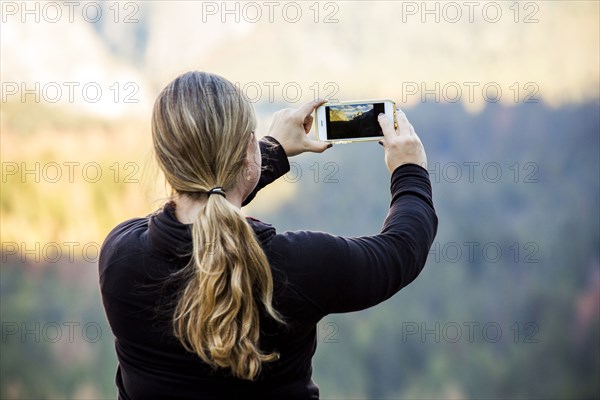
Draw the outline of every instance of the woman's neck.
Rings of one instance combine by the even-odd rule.
[[[175,215],[178,221],[184,224],[191,224],[196,221],[198,215],[206,205],[207,198],[203,197],[200,199],[192,199],[188,196],[177,195],[173,200],[176,206],[175,209]],[[237,190],[232,190],[227,192],[226,198],[231,204],[240,209],[243,201],[242,197]],[[213,194],[213,195],[220,196],[217,194]]]

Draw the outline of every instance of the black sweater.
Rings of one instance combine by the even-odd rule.
[[[190,259],[177,256],[191,247],[191,225],[181,224],[175,217],[173,204],[169,203],[154,214],[121,223],[110,232],[102,247],[99,263],[100,285],[104,307],[114,336],[118,362],[116,381],[120,399],[176,399],[256,398],[315,399],[319,397],[319,388],[311,380],[311,360],[316,348],[316,323],[326,315],[366,309],[386,300],[415,279],[423,268],[437,229],[437,218],[433,207],[430,181],[426,170],[412,163],[396,168],[391,178],[391,205],[380,235],[346,238],[318,232],[307,231],[276,233],[275,227],[252,218],[247,219],[262,245],[272,269],[274,282],[274,305],[289,323],[285,329],[265,316],[261,317],[261,348],[266,351],[276,350],[282,355],[278,361],[264,364],[259,379],[253,382],[235,379],[225,370],[212,370],[196,355],[185,351],[173,335],[170,320],[172,309],[167,299],[177,292],[177,283],[163,284],[170,273],[185,266]],[[260,143],[264,169],[257,187],[244,203],[250,201],[256,192],[288,171],[289,165],[284,151],[274,139],[266,137]]]

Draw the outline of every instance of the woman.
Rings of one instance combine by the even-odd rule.
[[[255,114],[251,105],[229,81],[211,73],[191,72],[178,77],[160,93],[152,113],[152,134],[155,156],[174,194],[164,207],[152,215],[123,222],[111,231],[102,247],[99,269],[103,303],[115,340],[119,364],[116,379],[120,399],[178,398],[183,399],[241,398],[318,399],[320,389],[311,381],[311,359],[316,349],[316,323],[328,314],[362,310],[386,300],[415,279],[423,267],[437,228],[423,146],[402,111],[398,111],[397,130],[387,118],[379,116],[384,135],[385,161],[391,173],[391,206],[380,235],[347,239],[319,232],[286,232],[279,235],[271,225],[243,216],[240,208],[254,197],[256,192],[290,170],[287,158],[306,151],[323,152],[328,144],[308,139],[313,112],[322,102],[312,102],[296,110],[287,109],[276,113],[267,136],[257,142]]]

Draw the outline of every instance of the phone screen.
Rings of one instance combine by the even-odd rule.
[[[382,101],[381,103],[346,104],[326,106],[325,109],[327,134],[328,140],[334,140],[371,137],[384,136],[378,122],[378,115],[385,112],[385,106]]]

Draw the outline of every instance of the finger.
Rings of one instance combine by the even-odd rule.
[[[310,132],[314,118],[313,119],[313,114],[309,114],[305,119],[303,125],[304,125],[304,129],[307,134]]]
[[[383,134],[386,139],[390,139],[396,136],[397,136],[392,123],[390,122],[388,118],[385,114],[381,113],[378,117],[378,121],[382,129]]]
[[[305,145],[306,145],[306,151],[311,152],[317,153],[321,153],[327,149],[332,147],[333,145],[334,144],[322,141],[309,140]]]
[[[414,129],[408,120],[405,114],[402,110],[398,109],[396,115],[398,127],[399,134],[400,136],[405,135],[410,135],[414,133]]]
[[[312,114],[316,108],[320,106],[325,103],[326,103],[326,100],[322,99],[317,99],[315,100],[307,103],[298,109],[298,113],[301,115],[301,119],[304,120],[307,116]]]

